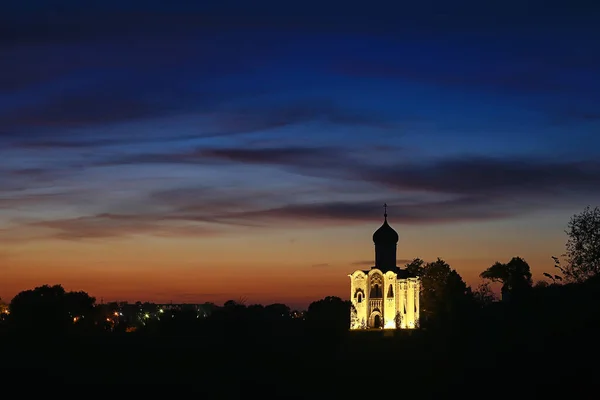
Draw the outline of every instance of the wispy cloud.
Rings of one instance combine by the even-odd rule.
[[[279,166],[312,176],[315,168],[320,169],[323,177],[339,177],[382,186],[398,192],[425,192],[459,196],[438,203],[439,206],[472,206],[479,200],[492,200],[502,198],[513,198],[518,194],[520,198],[538,198],[542,196],[577,193],[596,193],[600,183],[600,164],[594,161],[556,161],[543,158],[466,156],[444,159],[382,164],[376,159],[372,164],[358,158],[352,149],[307,147],[280,147],[276,148],[256,148],[252,149],[230,148],[199,149],[188,152],[160,155],[148,155],[146,161],[155,162],[206,163],[213,159],[235,163]]]
[[[34,222],[28,225],[38,228],[45,228],[49,230],[48,236],[60,239],[76,240],[81,239],[106,238],[139,235],[147,235],[167,237],[184,236],[188,237],[199,236],[211,236],[220,232],[217,228],[196,223],[178,223],[161,220],[160,216],[100,214],[98,215],[74,218]]]
[[[283,105],[236,108],[220,108],[219,102],[224,99],[214,96],[204,100],[189,99],[187,105],[148,103],[144,92],[126,96],[139,96],[139,103],[136,97],[123,99],[123,93],[106,94],[96,97],[86,93],[86,98],[59,99],[59,103],[39,106],[14,112],[7,117],[0,116],[0,124],[9,127],[0,133],[0,139],[8,142],[13,146],[26,149],[49,150],[55,149],[74,150],[91,149],[108,146],[127,145],[131,146],[157,143],[172,144],[194,140],[263,132],[312,122],[350,127],[368,127],[372,129],[392,129],[395,124],[387,118],[359,110],[346,109],[331,102],[317,99]],[[91,131],[85,134],[77,130],[70,132],[65,128],[116,123],[150,118],[160,125],[163,118],[171,114],[184,116],[192,126],[186,129],[185,133],[173,132],[165,129],[144,134],[130,134],[120,129],[98,132]],[[39,128],[23,135],[23,126]],[[243,98],[242,93],[232,94],[238,101]],[[204,104],[212,99],[210,107]],[[111,97],[117,97],[119,101],[112,101]],[[72,100],[72,104],[64,103]]]
[[[479,197],[515,197],[515,195],[536,197],[576,192],[587,193],[596,192],[600,181],[600,165],[595,161],[559,161],[529,157],[496,157],[464,156],[464,157],[412,164],[401,164],[385,168],[373,168],[362,175],[365,180],[374,181],[398,190],[412,190],[443,193],[449,193]]]
[[[242,221],[246,220],[263,221],[272,225],[285,224],[292,224],[296,226],[308,226],[317,224],[353,224],[373,221],[385,199],[382,195],[381,201],[357,202],[348,203],[340,202],[326,202],[286,205],[281,207],[257,211],[247,212],[222,217],[221,221]],[[488,220],[504,218],[520,215],[532,210],[533,206],[526,208],[522,206],[515,208],[501,203],[476,199],[461,199],[457,200],[423,203],[395,205],[393,201],[387,203],[394,209],[393,218],[395,222],[409,224],[435,224],[468,221]]]
[[[246,164],[281,168],[282,179],[288,170],[299,176],[306,175],[309,180],[295,187],[288,185],[284,191],[254,188],[251,183],[219,188],[218,181],[199,186],[184,186],[142,193],[128,202],[115,203],[99,212],[78,217],[38,221],[27,226],[43,229],[53,237],[68,239],[81,238],[96,238],[142,234],[162,236],[197,236],[226,234],[230,232],[226,225],[264,227],[287,225],[299,227],[329,224],[356,224],[374,220],[383,202],[389,203],[395,223],[414,224],[435,224],[465,221],[481,221],[521,216],[535,211],[558,207],[564,202],[585,196],[600,195],[600,166],[594,162],[558,162],[542,159],[463,157],[440,160],[378,165],[352,159],[349,153],[342,150],[297,147],[248,149],[199,149],[185,155],[174,153],[163,159],[151,158],[152,162],[192,163],[210,168],[215,158],[226,165]],[[18,202],[43,205],[61,198],[60,193],[1,199],[6,208]],[[342,195],[327,189],[327,185],[338,185],[345,182],[348,192]],[[141,202],[145,205],[136,209],[135,202]],[[314,187],[305,186],[312,178]],[[315,170],[321,175],[316,179]]]

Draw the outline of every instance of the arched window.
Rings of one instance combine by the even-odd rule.
[[[365,296],[363,289],[359,288],[355,290],[354,298],[356,298],[357,303],[361,303],[364,300]]]
[[[387,295],[388,298],[393,298],[394,294],[393,291],[392,284],[390,284],[389,287]]]
[[[378,284],[372,285],[370,297],[373,298],[381,298],[382,296],[382,289],[380,285]]]

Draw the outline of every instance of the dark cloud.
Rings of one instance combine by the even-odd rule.
[[[474,199],[478,197],[504,197],[517,199],[522,196],[541,197],[556,194],[572,192],[589,193],[597,192],[600,184],[600,164],[594,161],[558,161],[542,159],[517,157],[479,157],[466,156],[457,158],[413,164],[401,164],[390,167],[363,169],[359,172],[363,179],[372,182],[376,182],[397,190],[408,190],[455,194],[470,196]]]
[[[105,161],[101,161],[98,165],[149,164],[177,164],[215,167],[224,165],[245,164],[280,167],[288,172],[309,177],[348,179],[347,175],[354,179],[354,173],[349,169],[352,164],[357,162],[354,158],[353,153],[347,149],[332,147],[315,147],[280,146],[276,147],[241,148],[236,147],[214,148],[198,148],[180,152],[158,153],[151,153],[119,157]]]
[[[397,222],[414,224],[450,222],[507,218],[525,214],[534,210],[557,206],[563,201],[583,196],[600,194],[600,165],[594,162],[559,162],[536,159],[465,157],[438,161],[377,167],[363,164],[340,164],[332,152],[327,152],[332,160],[331,164],[343,171],[346,179],[352,179],[371,185],[375,184],[387,189],[387,203],[392,207],[394,218]],[[223,221],[259,220],[274,223],[278,221],[293,222],[300,225],[322,221],[347,223],[351,222],[372,221],[382,201],[351,202],[322,201],[311,203],[291,204],[221,216]],[[314,165],[314,152],[305,153],[303,148],[294,153],[288,150],[280,153],[246,151],[226,153],[227,157],[235,162],[280,164],[286,167],[293,166],[300,173]],[[419,192],[430,193],[430,198],[407,202],[402,194]],[[323,176],[340,176],[339,172],[326,169],[322,171]],[[381,199],[385,199],[386,195],[382,192]]]
[[[535,210],[555,207],[565,201],[591,195],[600,195],[600,165],[595,162],[558,161],[530,158],[461,157],[430,161],[397,164],[377,165],[354,160],[342,149],[288,147],[253,149],[199,149],[189,153],[151,157],[145,161],[159,162],[207,163],[214,159],[224,162],[280,166],[296,173],[333,179],[341,179],[369,186],[380,186],[382,200],[368,201],[341,201],[325,200],[308,203],[294,201],[294,193],[282,197],[266,193],[247,193],[238,197],[235,193],[212,197],[208,188],[204,193],[166,192],[156,198],[177,203],[177,199],[202,198],[208,207],[203,207],[201,201],[194,206],[180,204],[179,212],[187,213],[186,218],[208,218],[211,214],[214,222],[257,225],[287,223],[310,225],[316,223],[353,223],[374,220],[382,202],[387,202],[393,211],[393,219],[399,223],[423,224],[500,219],[526,214]],[[424,193],[429,195],[406,197],[411,193]],[[322,198],[332,195],[324,190]]]
[[[412,224],[432,224],[499,219],[521,215],[535,208],[536,203],[529,204],[525,201],[518,204],[505,203],[484,198],[461,198],[454,200],[412,204],[398,204],[388,201],[391,210],[390,215],[395,223]],[[221,221],[234,223],[239,220],[253,220],[264,221],[273,225],[284,224],[298,226],[311,226],[315,224],[348,224],[368,222],[377,219],[382,202],[322,202],[306,204],[295,204],[257,211],[245,212],[222,217]]]
[[[331,148],[299,147],[282,147],[278,148],[246,149],[220,149],[202,150],[198,152],[198,156],[202,158],[211,158],[235,162],[252,164],[304,166],[308,167],[315,164],[328,164],[334,161],[338,161],[340,156],[340,150]]]
[[[145,155],[147,162],[206,163],[216,159],[236,163],[275,165],[292,168],[298,172],[313,175],[315,167],[320,167],[323,177],[341,177],[383,186],[401,192],[427,192],[463,196],[460,201],[469,206],[481,199],[516,198],[523,196],[536,197],[564,193],[596,193],[600,185],[600,164],[594,161],[557,161],[537,158],[465,156],[438,160],[379,165],[356,160],[351,151],[337,148],[301,147],[280,147],[251,149],[229,148],[200,149],[178,154]],[[457,200],[452,198],[455,205]]]

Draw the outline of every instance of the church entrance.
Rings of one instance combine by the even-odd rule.
[[[379,315],[375,315],[374,320],[374,322],[373,327],[377,329],[381,328],[381,316]]]
[[[381,329],[383,326],[383,319],[380,311],[376,309],[371,314],[369,318],[368,324],[368,328],[373,329]]]

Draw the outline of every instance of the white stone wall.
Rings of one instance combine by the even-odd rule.
[[[368,280],[366,274],[359,270],[348,276],[351,278],[351,302],[356,311],[355,319],[352,323],[351,329],[361,329],[365,328],[368,321]],[[357,290],[361,290],[364,295],[361,302],[358,301],[358,296],[355,296]]]
[[[407,281],[407,305],[406,309],[407,323],[407,328],[414,328],[415,314],[414,310],[415,304],[415,287],[414,282],[410,277]]]
[[[359,329],[372,328],[369,324],[372,311],[369,306],[370,302],[369,295],[371,288],[371,282],[370,277],[376,274],[383,276],[383,284],[382,293],[383,297],[380,309],[384,329],[413,329],[419,327],[420,307],[420,278],[397,279],[396,273],[390,272],[383,274],[378,270],[372,268],[367,275],[359,269],[349,276],[351,281],[351,289],[350,298],[356,312],[352,319],[351,325],[350,329]],[[364,297],[360,303],[356,294],[358,290],[362,290]],[[393,296],[388,296],[390,284],[392,286]],[[400,326],[396,325],[398,312],[400,315]]]
[[[387,272],[384,276],[384,290],[383,294],[384,298],[384,308],[383,312],[384,320],[384,329],[396,329],[395,317],[396,315],[396,302],[395,300],[398,293],[397,286],[397,277],[395,273],[391,272]],[[391,285],[392,291],[392,296],[388,297],[390,287]]]
[[[414,278],[415,286],[415,315],[414,324],[416,328],[420,327],[420,298],[421,282],[419,278]]]
[[[397,309],[400,314],[401,322],[400,329],[406,329],[406,299],[407,295],[406,290],[407,284],[405,279],[398,279],[398,302]]]

